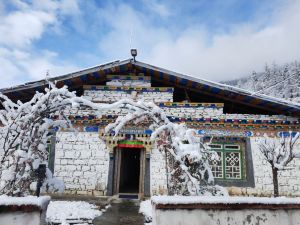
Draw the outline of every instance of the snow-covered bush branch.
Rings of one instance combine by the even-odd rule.
[[[265,137],[259,144],[260,151],[262,152],[265,158],[271,165],[279,170],[283,170],[288,164],[290,162],[299,154],[300,150],[295,148],[294,147],[296,143],[300,136],[300,131],[293,135],[291,131],[287,137],[282,134],[279,140],[280,141],[275,140],[272,138]]]
[[[98,109],[98,105],[77,96],[74,92],[70,92],[67,87],[58,88],[51,84],[49,88],[46,88],[44,93],[37,92],[30,101],[24,103],[20,101],[16,102],[11,101],[8,97],[0,93],[0,102],[3,108],[0,112],[0,120],[1,124],[0,133],[0,140],[1,144],[0,149],[0,194],[15,195],[27,195],[31,184],[36,180],[34,173],[40,164],[47,164],[47,157],[48,153],[46,148],[49,135],[54,128],[60,128],[73,127],[67,116],[68,112],[75,108],[82,106],[92,107]],[[49,175],[48,178],[54,180]],[[54,119],[55,115],[59,117]]]
[[[160,151],[165,155],[168,174],[168,187],[170,194],[200,195],[208,193],[214,195],[221,194],[225,194],[221,187],[211,186],[213,180],[213,176],[208,161],[213,158],[218,157],[216,153],[212,151],[195,136],[196,131],[192,129],[188,129],[185,125],[172,123],[161,109],[153,103],[136,102],[128,99],[124,99],[112,104],[102,104],[94,103],[81,97],[77,97],[75,93],[69,91],[67,87],[58,88],[51,84],[49,88],[46,88],[44,93],[37,92],[30,101],[23,103],[19,101],[15,103],[5,96],[0,93],[0,101],[4,109],[0,111],[0,121],[2,124],[0,131],[0,139],[2,142],[0,148],[2,152],[0,159],[0,194],[17,195],[25,195],[29,192],[30,187],[36,180],[34,172],[41,163],[47,164],[47,140],[51,132],[55,128],[72,128],[72,124],[68,117],[76,108],[83,107],[88,107],[99,113],[103,110],[119,108],[124,108],[128,111],[127,115],[118,117],[115,122],[106,127],[106,132],[114,131],[116,134],[125,126],[131,124],[145,124],[154,131],[151,138],[155,140]],[[53,177],[47,176],[50,180]]]
[[[147,123],[150,129],[154,130],[151,136],[151,139],[156,141],[157,148],[164,154],[166,160],[168,179],[168,190],[171,195],[177,194],[180,195],[202,195],[206,194],[215,195],[226,195],[227,193],[224,189],[218,186],[213,186],[213,175],[208,161],[219,157],[214,151],[210,151],[208,145],[201,142],[198,136],[196,138],[196,130],[187,128],[184,124],[177,124],[170,122],[163,110],[162,110],[152,102],[134,102],[130,100],[125,100],[122,107],[127,109],[130,112],[125,116],[121,116],[113,123],[106,127],[106,132],[114,131],[116,135],[125,126],[129,124],[137,125],[141,123]]]
[[[300,136],[300,131],[294,134],[290,131],[288,136],[281,135],[280,139],[278,140],[271,138],[266,137],[262,140],[261,140],[259,144],[259,148],[262,153],[267,161],[271,166],[272,170],[274,190],[274,195],[276,198],[279,194],[278,183],[278,170],[282,170],[287,169],[287,165],[296,157],[300,156],[300,149],[295,148],[295,145]]]
[[[53,86],[49,89],[46,89],[44,94],[37,92],[30,101],[23,103],[19,101],[15,103],[4,95],[0,93],[0,100],[4,109],[0,111],[0,120],[2,124],[0,132],[2,142],[1,147],[2,152],[0,160],[0,175],[1,179],[0,184],[0,193],[11,195],[22,195],[27,194],[31,183],[34,181],[34,172],[41,163],[45,163],[47,158],[47,151],[46,149],[48,136],[52,129],[56,127],[65,127],[71,125],[63,113],[66,109],[78,106],[75,101],[73,103],[72,98],[76,98],[75,93],[70,93],[66,87],[59,89]],[[61,116],[56,121],[51,118],[56,114]]]

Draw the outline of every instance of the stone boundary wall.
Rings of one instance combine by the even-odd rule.
[[[54,172],[54,176],[64,181],[67,192],[81,194],[106,195],[109,164],[109,153],[104,142],[99,137],[99,132],[58,132],[56,138],[57,136]]]
[[[199,197],[199,202],[197,202],[198,197],[195,197],[196,200],[184,202],[185,197],[181,197],[175,196],[173,202],[169,203],[164,202],[160,203],[159,200],[153,200],[156,197],[152,197],[152,211],[153,225],[163,225],[167,224],[178,225],[184,224],[185,225],[213,225],[217,224],[222,225],[226,225],[230,224],[235,225],[243,224],[278,225],[289,224],[294,225],[299,224],[300,218],[300,210],[299,197],[296,201],[290,200],[284,200],[274,201],[270,199],[263,198],[261,203],[259,200],[261,198],[256,198],[257,200],[253,198],[240,198],[241,202],[237,199],[237,202],[230,202],[231,198],[225,197],[219,202],[214,201],[219,197],[210,198],[211,200],[207,198],[203,203]]]
[[[273,196],[273,189],[272,172],[270,164],[265,160],[263,155],[260,151],[258,145],[263,138],[255,137],[257,138],[250,138],[252,154],[254,172],[255,186],[254,188],[245,187],[241,188],[237,187],[228,187],[229,193],[232,195],[257,196]],[[289,169],[283,171],[279,171],[278,175],[279,185],[279,194],[282,196],[300,196],[300,159],[296,158],[288,165]],[[295,148],[300,149],[300,143],[299,141]]]
[[[0,198],[0,225],[18,225],[22,224],[31,225],[46,225],[46,214],[48,205],[50,201],[50,196],[37,197],[33,196],[21,197],[13,197],[2,195]]]

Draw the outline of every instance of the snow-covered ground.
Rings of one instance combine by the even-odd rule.
[[[151,225],[152,219],[152,209],[151,200],[149,199],[150,200],[142,201],[140,204],[139,214],[140,213],[142,213],[143,214],[145,218],[145,223],[146,221],[145,225]]]
[[[62,225],[77,224],[85,225],[92,224],[92,222],[94,218],[102,215],[102,213],[98,208],[96,205],[88,203],[89,202],[79,201],[51,201],[48,207],[47,214],[47,222],[50,224],[56,224],[61,223]]]

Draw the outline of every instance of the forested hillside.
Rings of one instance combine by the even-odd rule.
[[[247,77],[223,82],[230,85],[235,86],[255,92],[268,95],[275,97],[297,102],[300,102],[300,62],[294,62],[289,64],[281,65],[274,64],[270,66],[266,65],[263,72],[254,72]]]

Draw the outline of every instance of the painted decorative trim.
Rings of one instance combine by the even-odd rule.
[[[121,140],[123,141],[119,141],[117,146],[119,147],[128,148],[144,148],[143,143],[142,141],[134,140]]]
[[[298,132],[294,131],[280,131],[282,132],[278,132],[277,135],[279,137],[291,137],[289,136],[295,137],[296,135],[299,131]]]
[[[83,88],[84,90],[97,91],[115,91],[130,92],[134,91],[145,92],[167,92],[172,93],[174,92],[174,88],[170,87],[141,87],[119,86],[107,86],[89,85],[84,85]]]
[[[147,154],[150,153],[153,147],[154,141],[150,141],[150,135],[148,134],[120,134],[116,135],[112,133],[106,134],[105,135],[104,130],[100,130],[99,135],[102,140],[104,140],[110,152],[113,153],[114,148],[117,147],[128,147],[133,148],[131,147],[145,148]],[[130,140],[127,138],[134,138],[134,140]]]
[[[113,75],[111,74],[106,76],[108,80],[132,80],[147,81],[151,81],[151,77],[149,76],[144,76],[144,74],[140,73],[142,74],[136,75]]]
[[[223,108],[224,106],[224,104],[222,103],[193,103],[175,102],[166,102],[164,103],[159,103],[158,106],[162,108],[196,108],[200,107],[207,108]]]
[[[171,122],[176,122],[180,123],[184,122],[188,124],[197,125],[209,125],[207,126],[213,125],[225,127],[236,126],[251,129],[267,127],[275,127],[276,129],[280,129],[288,127],[292,127],[295,126],[300,128],[300,122],[298,121],[273,120],[259,120],[237,119],[230,119],[208,118],[193,118],[187,117],[189,118],[169,116],[168,117]],[[98,118],[94,115],[82,116],[77,115],[77,116],[70,115],[69,118],[72,122],[79,122],[81,121],[91,123],[103,122],[105,123],[114,121],[118,116],[116,115],[104,115],[100,118]],[[58,118],[58,115],[53,118]]]

